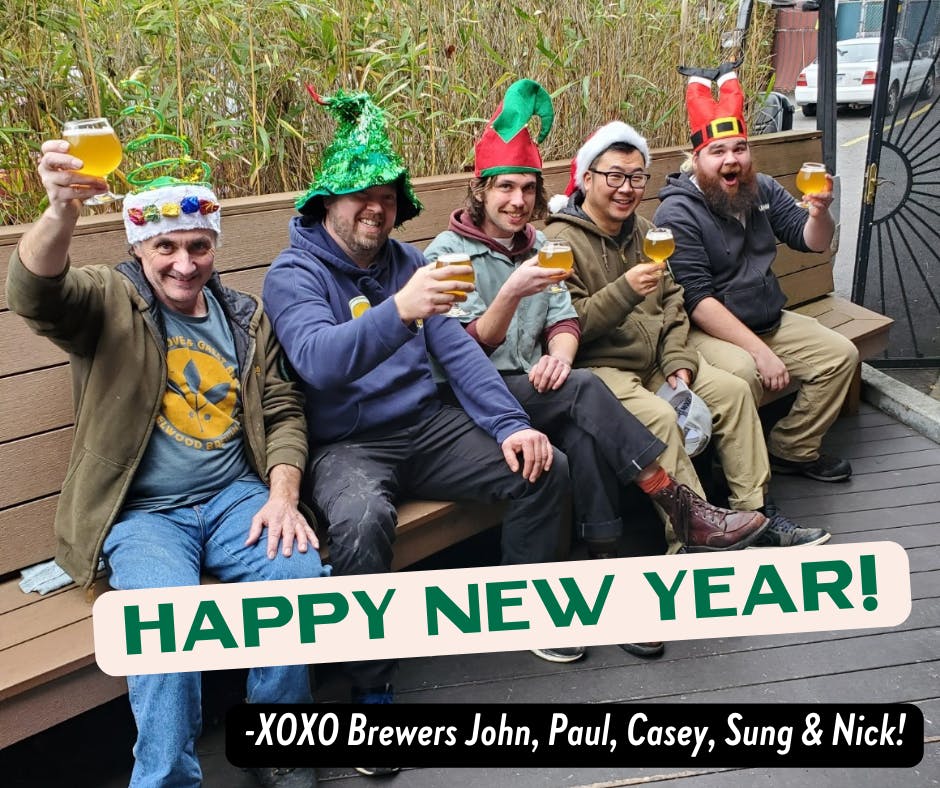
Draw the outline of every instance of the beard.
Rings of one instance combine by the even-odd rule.
[[[360,230],[358,222],[359,217],[348,217],[344,215],[335,215],[327,212],[325,222],[343,242],[349,251],[357,256],[368,256],[380,249],[385,243],[389,234],[384,232],[378,235],[369,235]]]
[[[757,177],[753,167],[739,173],[737,186],[732,192],[728,192],[724,185],[724,181],[721,175],[708,176],[698,173],[696,177],[696,181],[708,206],[714,213],[726,217],[735,217],[748,214],[759,204],[759,194],[757,186]]]

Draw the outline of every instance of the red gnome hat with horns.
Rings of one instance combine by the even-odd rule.
[[[732,71],[722,75],[717,79],[718,91],[718,101],[713,98],[711,81],[703,77],[694,76],[690,78],[686,92],[686,102],[690,125],[692,148],[697,152],[714,140],[729,137],[748,137],[744,119],[744,95],[736,74]]]

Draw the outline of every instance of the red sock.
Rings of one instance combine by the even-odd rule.
[[[648,478],[642,481],[638,481],[637,484],[646,494],[653,495],[669,486],[670,482],[670,476],[661,466],[658,471]]]

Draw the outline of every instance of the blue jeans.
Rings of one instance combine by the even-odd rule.
[[[268,499],[268,488],[257,478],[237,481],[203,503],[159,512],[124,510],[106,537],[103,550],[112,588],[123,590],[199,585],[201,572],[209,572],[223,582],[240,582],[312,578],[331,574],[329,566],[324,567],[316,550],[267,559],[265,533],[255,545],[244,546],[252,518]],[[138,788],[153,786],[200,786],[202,775],[194,747],[201,730],[201,673],[195,672],[128,676],[129,697],[138,730],[131,786]],[[255,668],[247,675],[247,701],[258,703],[303,703],[312,701],[307,665]]]

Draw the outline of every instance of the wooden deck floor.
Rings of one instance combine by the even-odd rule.
[[[826,526],[838,541],[892,540],[907,548],[912,572],[913,611],[906,623],[894,629],[788,635],[669,643],[663,659],[644,663],[613,646],[593,648],[585,660],[571,665],[552,665],[523,652],[411,660],[403,663],[396,687],[400,703],[527,702],[684,702],[914,702],[925,714],[925,757],[916,769],[773,769],[703,770],[662,768],[527,769],[407,769],[394,778],[368,783],[348,770],[320,769],[321,784],[335,788],[365,788],[373,783],[393,788],[575,786],[675,785],[690,788],[753,786],[830,786],[919,788],[940,782],[940,446],[866,405],[858,416],[839,420],[827,439],[827,448],[851,459],[856,473],[848,483],[835,485],[781,477],[774,479],[772,490],[781,508],[801,524]],[[223,729],[215,726],[200,743],[206,785],[239,788],[253,784],[244,773],[225,762]],[[318,694],[320,701],[346,700],[348,689],[337,672],[328,672]],[[126,786],[127,770],[88,785]],[[22,784],[45,785],[40,777]],[[3,765],[5,779],[12,764]]]

